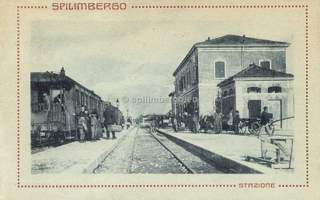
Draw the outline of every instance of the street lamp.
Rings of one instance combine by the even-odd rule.
[[[117,98],[116,103],[117,108],[119,108],[119,98],[118,100]]]

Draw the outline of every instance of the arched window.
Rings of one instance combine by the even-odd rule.
[[[225,62],[221,61],[217,61],[216,63],[215,61],[215,78],[225,78]]]
[[[257,87],[248,87],[247,89],[247,93],[261,93],[261,88]]]
[[[281,93],[282,92],[282,88],[278,86],[272,86],[274,87],[269,87],[268,89],[268,93]]]

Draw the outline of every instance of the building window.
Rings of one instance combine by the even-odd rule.
[[[248,87],[247,89],[247,93],[261,93],[261,88],[257,87]]]
[[[187,76],[187,78],[188,82],[187,80],[188,89],[191,85],[191,71],[188,71]]]
[[[195,85],[196,83],[196,68],[194,65],[192,68],[192,85]]]
[[[260,59],[259,64],[262,68],[271,69],[271,61],[269,60],[261,60]]]
[[[182,83],[182,79],[179,79],[178,84],[179,91],[182,91],[183,90],[182,86],[183,88]]]
[[[229,95],[233,95],[234,93],[233,89],[229,89]]]
[[[217,61],[216,63],[215,61],[215,78],[225,78],[225,62],[221,61]]]
[[[182,76],[179,82],[179,90],[182,91],[186,88],[186,77],[184,76]]]
[[[282,89],[281,87],[277,86],[272,86],[274,87],[269,87],[268,89],[268,93],[281,93]]]
[[[228,95],[228,91],[226,90],[224,91],[222,96],[225,97]]]

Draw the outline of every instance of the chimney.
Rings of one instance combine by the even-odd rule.
[[[209,36],[207,40],[210,41],[211,39]]]

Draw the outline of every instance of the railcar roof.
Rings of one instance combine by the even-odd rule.
[[[76,85],[82,88],[91,94],[101,99],[98,95],[93,92],[95,91],[90,90],[76,81],[69,77],[65,75],[61,75],[60,73],[50,72],[31,72],[31,86],[33,87],[42,86],[48,86],[52,88],[58,88],[65,87],[66,89],[70,89]]]

